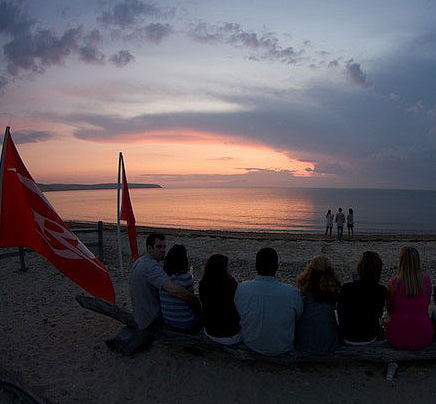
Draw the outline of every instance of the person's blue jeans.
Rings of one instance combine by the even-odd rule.
[[[338,235],[338,239],[342,239],[343,235],[343,226],[337,226]]]

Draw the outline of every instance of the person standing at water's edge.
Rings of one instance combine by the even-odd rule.
[[[349,208],[349,213],[347,216],[347,224],[348,236],[349,238],[353,238],[354,234],[354,218],[353,209],[351,208]]]
[[[159,262],[163,261],[165,257],[166,244],[164,235],[157,233],[151,233],[146,240],[146,245],[147,253],[136,260],[133,264],[130,279],[130,292],[134,317],[137,324],[140,329],[146,328],[160,313],[159,291],[162,289],[171,294],[187,302],[195,311],[199,311],[199,302],[197,298],[186,290],[184,287],[173,282],[169,276],[164,271]]]
[[[294,286],[279,282],[275,277],[278,266],[278,257],[276,251],[271,248],[263,248],[256,254],[256,270],[258,274],[254,280],[243,282],[237,288],[235,296],[235,305],[239,313],[242,341],[251,349],[265,355],[278,355],[294,349],[295,322],[303,313],[303,301],[301,295]]]
[[[343,235],[343,228],[345,220],[345,216],[343,212],[342,213],[342,208],[340,208],[339,207],[338,212],[336,215],[335,221],[337,225],[338,239],[342,239]]]
[[[329,209],[326,215],[326,228],[325,235],[326,237],[329,232],[329,237],[333,236],[332,235],[333,219],[333,217],[334,215],[332,213],[330,209]]]

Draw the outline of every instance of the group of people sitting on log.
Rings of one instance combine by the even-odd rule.
[[[395,349],[420,350],[433,343],[434,331],[428,309],[431,297],[431,284],[429,276],[422,271],[418,250],[412,247],[400,248],[398,271],[386,287],[380,283],[383,262],[377,252],[367,251],[361,255],[357,264],[357,278],[352,282],[343,284],[327,256],[316,256],[309,261],[296,281],[296,286],[280,282],[275,276],[278,269],[278,256],[273,248],[262,248],[256,255],[256,278],[238,284],[231,274],[228,257],[221,254],[212,255],[207,261],[199,285],[199,299],[194,295],[193,282],[185,247],[181,245],[174,245],[165,257],[166,244],[164,234],[152,233],[146,238],[147,253],[134,262],[129,283],[135,321],[140,329],[146,328],[158,318],[162,318],[169,327],[188,333],[204,332],[207,337],[220,344],[231,345],[243,342],[248,348],[265,355],[279,355],[295,349],[312,354],[327,354],[343,343],[351,345],[368,345],[377,341],[386,339]],[[389,320],[383,318],[385,306],[389,315]]]

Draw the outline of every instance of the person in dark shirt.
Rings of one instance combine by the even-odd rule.
[[[238,284],[230,273],[228,258],[221,254],[215,254],[210,257],[206,263],[204,273],[199,285],[199,295],[203,310],[203,321],[205,329],[205,334],[213,341],[226,345],[232,345],[240,342],[239,323],[240,318],[234,303],[234,297]]]
[[[379,284],[380,277],[383,265],[380,257],[376,252],[366,251],[361,255],[357,265],[358,280],[350,283],[345,283],[342,288],[338,303],[338,317],[341,335],[345,343],[361,345],[369,344],[381,338],[383,334],[380,324],[387,293],[386,287]]]

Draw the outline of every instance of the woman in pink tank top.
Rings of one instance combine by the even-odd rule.
[[[415,350],[420,350],[431,344],[433,339],[434,333],[431,321],[428,312],[428,308],[431,296],[431,284],[429,276],[422,272],[419,254],[415,248],[411,247],[401,247],[399,255],[399,268],[396,276],[390,280],[388,287],[387,309],[391,317],[387,327],[386,334],[388,342],[394,347],[398,349]]]

